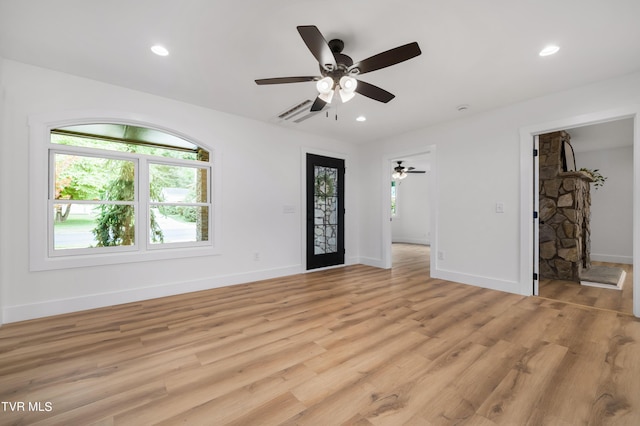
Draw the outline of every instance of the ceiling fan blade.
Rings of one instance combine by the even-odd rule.
[[[256,84],[261,85],[279,84],[292,83],[305,82],[314,81],[320,79],[320,77],[306,76],[302,76],[298,77],[283,77],[277,78],[257,79],[255,80]]]
[[[316,26],[298,26],[297,28],[299,33],[303,40],[322,68],[332,70],[337,66],[335,57],[328,44]]]
[[[426,171],[416,170],[407,170],[409,171],[405,171],[405,173],[426,173]]]
[[[387,91],[369,83],[359,80],[358,81],[355,91],[362,95],[381,102],[386,103],[393,99],[396,96]]]
[[[322,110],[326,104],[326,102],[321,99],[319,98],[321,97],[316,97],[316,98],[312,106],[311,107],[310,111],[313,112]]]
[[[357,69],[357,74],[362,74],[384,68],[407,60],[422,54],[417,42],[413,42],[378,54],[358,62],[350,67],[349,67],[348,71],[353,73]]]

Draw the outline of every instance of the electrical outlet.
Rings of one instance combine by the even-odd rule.
[[[254,261],[259,261],[260,259],[260,253],[258,252],[254,252],[254,257],[253,255]]]
[[[502,202],[497,202],[495,207],[496,213],[504,213],[504,203]]]
[[[438,260],[445,260],[445,255],[443,251],[438,251]]]

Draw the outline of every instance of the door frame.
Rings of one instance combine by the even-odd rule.
[[[538,154],[533,157],[533,203],[535,213],[533,217],[533,295],[539,295],[539,281],[540,277],[539,272],[539,255],[540,251],[539,240],[539,228],[540,224],[539,213],[539,193],[540,189],[539,180],[539,135],[535,135],[533,138],[533,144],[532,149]]]
[[[300,210],[300,232],[301,236],[300,241],[300,257],[301,273],[315,272],[326,269],[339,268],[351,264],[350,258],[352,238],[349,238],[351,229],[349,225],[350,213],[353,208],[353,204],[349,198],[350,191],[349,186],[350,184],[349,179],[350,159],[349,155],[342,152],[338,152],[312,148],[308,147],[302,147],[300,153]],[[307,171],[306,162],[307,154],[329,157],[344,160],[345,165],[344,180],[344,246],[345,252],[343,264],[325,267],[311,269],[307,269],[307,215],[306,211],[307,195],[306,187]]]
[[[520,205],[521,215],[520,238],[520,272],[521,294],[530,296],[534,294],[533,275],[536,270],[534,263],[539,262],[534,248],[538,245],[538,239],[534,236],[533,221],[533,212],[538,210],[538,205],[534,205],[534,176],[537,176],[532,159],[533,154],[534,138],[538,135],[551,132],[624,119],[632,118],[634,122],[633,153],[633,268],[640,264],[640,120],[640,104],[626,107],[570,117],[554,121],[524,127],[520,128]],[[640,274],[634,274],[633,281],[633,313],[636,317],[640,317]]]
[[[344,214],[345,208],[344,179],[345,163],[343,159],[307,153],[306,158],[306,178],[305,185],[307,189],[307,199],[305,200],[307,245],[306,250],[306,266],[307,270],[317,269],[334,266],[344,265],[345,261],[344,230]],[[317,205],[316,190],[316,169],[319,167],[327,168],[336,171],[337,187],[331,197],[335,199],[335,216],[337,229],[334,234],[336,250],[326,253],[316,253],[316,243],[315,232],[317,227],[315,221],[315,213]]]
[[[381,197],[382,221],[381,225],[382,231],[382,246],[381,267],[385,269],[392,269],[392,249],[391,204],[390,176],[394,163],[395,159],[430,154],[430,173],[428,185],[429,197],[430,237],[430,269],[432,277],[433,271],[437,269],[437,261],[436,257],[438,242],[438,235],[437,226],[438,226],[437,209],[438,201],[437,166],[436,145],[430,145],[418,150],[413,150],[396,153],[392,155],[387,154],[383,156],[382,163],[381,185],[382,187]]]

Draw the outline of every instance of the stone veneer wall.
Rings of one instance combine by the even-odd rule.
[[[541,278],[568,280],[580,282],[580,272],[590,268],[590,183],[592,179],[582,172],[570,171],[562,172],[562,145],[570,140],[570,135],[564,131],[560,131],[539,136],[539,160],[540,164],[539,181],[540,192],[539,197],[539,213],[540,225],[539,229],[540,259],[539,270]]]

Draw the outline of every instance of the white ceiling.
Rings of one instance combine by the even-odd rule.
[[[614,149],[633,145],[634,124],[632,118],[627,118],[608,122],[574,128],[566,130],[570,137],[570,142],[575,153],[608,149]]]
[[[315,99],[314,82],[257,87],[253,79],[319,74],[317,63],[295,30],[297,25],[316,25],[327,39],[340,38],[346,42],[344,52],[356,61],[412,41],[418,41],[423,55],[400,64],[364,75],[360,77],[397,95],[388,105],[359,96],[331,111],[328,119],[324,113],[290,127],[343,140],[365,142],[524,100],[596,81],[640,70],[640,0],[455,0],[449,1],[423,0],[265,0],[259,1],[209,0],[0,0],[0,53],[2,57],[78,75],[272,123],[277,114],[306,99]],[[558,55],[539,58],[538,52],[550,42],[562,46]],[[156,42],[165,45],[172,53],[167,57],[157,57],[148,50]],[[455,108],[462,103],[471,105],[463,114]],[[354,120],[361,114],[368,118],[363,124]]]

